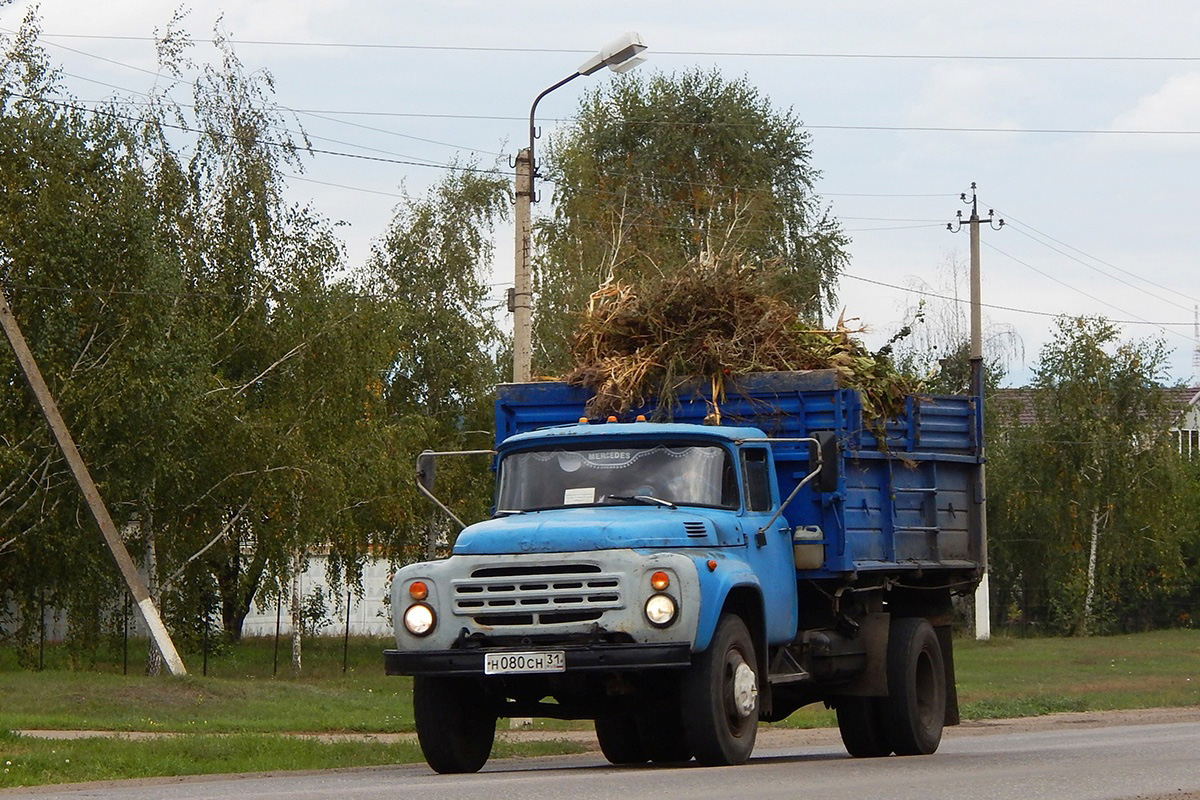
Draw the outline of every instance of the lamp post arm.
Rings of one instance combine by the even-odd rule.
[[[545,96],[569,82],[581,76],[583,74],[577,71],[544,90],[536,97],[531,107],[529,119],[529,150],[532,173],[533,177],[537,177],[537,170],[536,161],[534,158],[534,142],[536,137],[535,118],[536,109],[539,103]]]

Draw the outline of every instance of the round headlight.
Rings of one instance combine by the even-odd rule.
[[[435,616],[432,608],[427,605],[419,603],[411,606],[404,612],[403,619],[405,628],[412,634],[416,636],[424,636],[431,632],[435,625]]]
[[[676,602],[667,594],[655,594],[650,597],[645,604],[644,613],[651,624],[657,627],[664,627],[669,625],[674,621],[677,611]]]

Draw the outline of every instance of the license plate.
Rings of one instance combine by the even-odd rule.
[[[532,651],[528,652],[493,652],[485,653],[484,664],[484,672],[489,675],[496,674],[538,673],[561,672],[565,671],[565,653],[561,651]]]

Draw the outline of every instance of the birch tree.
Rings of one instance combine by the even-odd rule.
[[[1103,318],[1060,318],[1053,339],[1042,349],[1033,382],[1035,425],[1011,426],[992,450],[989,523],[994,567],[1010,590],[1020,585],[1026,606],[1041,607],[1052,627],[1081,635],[1111,630],[1122,625],[1129,605],[1160,592],[1186,568],[1182,557],[1185,535],[1176,499],[1185,487],[1169,430],[1174,419],[1162,389],[1168,355],[1162,341],[1121,341],[1117,328]]]

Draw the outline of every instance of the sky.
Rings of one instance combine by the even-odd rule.
[[[1194,321],[1200,290],[1200,4],[1192,0],[1066,0],[968,5],[918,1],[607,2],[342,0],[191,0],[182,26],[195,40],[192,58],[211,62],[214,25],[229,37],[246,69],[271,72],[278,102],[291,110],[317,150],[289,180],[290,197],[341,223],[350,265],[364,261],[405,193],[421,196],[453,160],[508,167],[525,136],[530,104],[540,91],[572,73],[597,49],[628,30],[639,32],[648,47],[642,69],[671,73],[699,67],[753,83],[778,110],[792,110],[812,136],[812,164],[822,175],[815,188],[852,238],[849,266],[839,285],[839,311],[865,325],[867,343],[876,347],[902,325],[923,294],[967,297],[968,234],[946,230],[976,182],[980,212],[1007,221],[1000,230],[983,227],[981,256],[986,348],[998,348],[1008,357],[1008,385],[1026,384],[1058,314],[1101,315],[1117,321],[1126,340],[1162,339],[1171,352],[1166,380],[1196,385]],[[43,0],[40,7],[45,49],[63,70],[66,89],[82,102],[144,93],[161,83],[151,37],[168,24],[177,6],[156,0]],[[569,121],[583,93],[613,79],[607,70],[572,81],[540,102],[537,121],[544,137]],[[501,300],[512,277],[512,228],[498,228],[492,287]],[[0,34],[14,32],[31,3],[0,0]],[[966,306],[924,295],[933,315]]]

